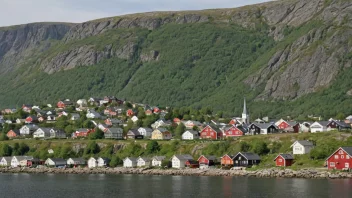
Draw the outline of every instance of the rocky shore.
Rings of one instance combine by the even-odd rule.
[[[346,172],[332,172],[323,170],[323,171],[311,169],[304,169],[296,171],[289,169],[280,169],[276,168],[259,170],[255,171],[239,170],[232,170],[210,169],[203,170],[195,169],[183,169],[179,170],[173,169],[169,169],[165,170],[161,169],[135,168],[96,168],[92,169],[88,168],[50,168],[45,167],[41,168],[0,168],[0,173],[21,173],[44,174],[129,174],[152,175],[170,175],[193,176],[227,176],[260,177],[285,178],[322,178],[339,179],[346,178],[344,179],[352,178],[352,173]]]

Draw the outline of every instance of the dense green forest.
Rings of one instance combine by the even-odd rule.
[[[58,42],[44,54],[40,53],[30,61],[26,63],[28,67],[24,67],[0,77],[0,84],[7,86],[0,86],[0,107],[18,107],[25,103],[43,104],[47,102],[53,103],[60,99],[69,98],[73,100],[81,98],[96,97],[107,95],[114,95],[120,98],[135,102],[153,105],[177,107],[189,106],[195,108],[210,107],[215,111],[223,111],[226,116],[240,115],[242,111],[243,98],[246,97],[252,118],[267,116],[275,118],[290,116],[303,119],[308,115],[317,115],[326,118],[333,117],[340,113],[346,115],[351,114],[352,104],[352,98],[345,93],[351,88],[349,79],[352,74],[352,67],[342,68],[338,77],[329,88],[323,88],[315,93],[308,94],[295,100],[281,100],[269,98],[265,101],[254,100],[264,89],[264,84],[253,88],[243,82],[246,78],[258,72],[277,50],[284,49],[294,40],[316,27],[321,26],[320,22],[314,21],[296,28],[289,28],[285,31],[286,37],[281,41],[276,41],[267,34],[269,27],[264,24],[258,24],[255,29],[248,29],[232,24],[215,24],[210,22],[194,24],[169,24],[152,31],[143,29],[123,30],[111,30],[103,33],[98,36],[71,41],[67,44]],[[137,50],[130,59],[110,58],[91,66],[80,66],[70,70],[61,71],[50,75],[42,71],[36,63],[37,57],[51,57],[55,54],[75,46],[95,44],[95,48],[103,49],[105,45],[111,42],[123,44],[131,40],[135,41]],[[158,60],[142,62],[139,55],[145,53],[156,50],[159,54]],[[351,56],[347,55],[343,61],[351,60]],[[124,35],[129,35],[129,40],[124,40]]]

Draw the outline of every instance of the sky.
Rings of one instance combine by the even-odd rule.
[[[15,25],[36,22],[74,22],[78,23],[100,18],[136,13],[155,11],[168,11],[191,10],[195,10],[219,8],[229,8],[238,7],[246,5],[260,3],[270,1],[268,0],[0,0],[0,27],[5,26]]]

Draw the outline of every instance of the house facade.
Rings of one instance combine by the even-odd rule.
[[[151,138],[153,130],[150,128],[145,127],[141,127],[139,128],[138,129],[138,130],[141,136],[142,134],[144,138]]]
[[[137,167],[150,167],[151,165],[151,159],[147,157],[138,157],[137,160]]]
[[[328,131],[327,125],[330,123],[327,121],[318,121],[313,123],[310,126],[310,131],[311,133],[324,132]]]
[[[197,131],[192,130],[189,130],[185,131],[182,135],[182,140],[192,140],[199,139],[199,135]]]
[[[241,129],[237,127],[234,124],[233,126],[227,128],[226,127],[224,131],[224,135],[226,138],[233,137],[239,137],[245,135],[245,131],[242,127]]]
[[[217,158],[214,156],[206,156],[202,155],[198,158],[199,168],[202,169],[206,169],[210,167],[210,166],[214,166],[217,161]]]
[[[200,132],[200,139],[209,139],[216,140],[222,138],[223,134],[220,130],[221,129],[214,128],[216,127],[210,127],[212,126],[208,125]]]
[[[295,141],[291,146],[291,147],[293,150],[293,154],[296,155],[308,154],[314,147],[313,143],[309,141],[305,140],[298,140],[300,141]]]
[[[71,165],[75,166],[80,165],[84,165],[88,164],[85,162],[87,161],[82,158],[69,158],[67,161],[67,165]]]
[[[45,161],[45,165],[50,166],[58,167],[62,166],[66,166],[67,161],[61,158],[49,158]]]
[[[155,167],[161,167],[162,163],[162,161],[166,159],[166,157],[164,156],[154,156],[152,159],[152,166]]]
[[[90,159],[89,157],[88,163],[87,163],[89,168],[94,168],[98,166],[98,162],[96,158],[92,157]]]
[[[341,147],[337,149],[334,153],[327,158],[326,162],[328,169],[345,170],[350,170],[352,167],[352,147],[350,146],[346,147]]]
[[[121,128],[109,128],[105,131],[104,136],[107,139],[123,139],[123,129]]]
[[[253,153],[247,152],[239,152],[238,154],[234,156],[233,160],[235,168],[236,167],[250,167],[254,165],[258,165],[260,163],[261,159],[259,156],[259,155]]]
[[[123,161],[123,167],[128,168],[133,168],[137,166],[137,158],[131,157],[126,157]]]
[[[13,129],[7,132],[7,137],[11,139],[14,138],[18,137],[19,135],[20,137],[20,131],[15,129]]]
[[[186,162],[190,160],[193,160],[193,157],[190,155],[187,154],[183,155],[174,155],[171,159],[172,164],[172,168],[178,168],[176,169],[185,168],[186,166]]]
[[[247,128],[249,128],[249,132],[251,135],[255,135],[259,134],[263,135],[277,133],[278,131],[278,129],[274,124],[270,123],[253,123]]]
[[[233,159],[234,156],[226,154],[225,155],[221,157],[221,165],[224,167],[233,167],[234,164]]]
[[[167,129],[163,128],[159,128],[155,129],[152,133],[152,135],[151,139],[156,140],[170,140],[172,138],[171,131],[170,133]]]
[[[97,160],[97,166],[100,167],[105,167],[109,166],[110,160],[109,158],[105,158],[99,157]]]
[[[44,139],[46,138],[50,138],[50,132],[51,128],[38,128],[33,134],[33,138],[40,138]]]
[[[11,163],[12,157],[1,157],[0,160],[0,166],[3,167],[7,167],[11,166]]]
[[[127,134],[127,139],[143,139],[144,137],[145,136],[141,135],[139,131],[137,130],[139,129],[132,129],[128,131]]]
[[[293,163],[294,157],[290,154],[279,154],[274,160],[276,164],[276,166],[280,167],[284,167],[291,166]]]
[[[30,135],[36,131],[39,127],[37,125],[31,124],[29,125],[25,125],[20,128],[20,134],[23,135]]]

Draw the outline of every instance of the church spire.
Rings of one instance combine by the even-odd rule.
[[[241,113],[247,115],[246,101],[245,97],[244,100],[243,113]]]

